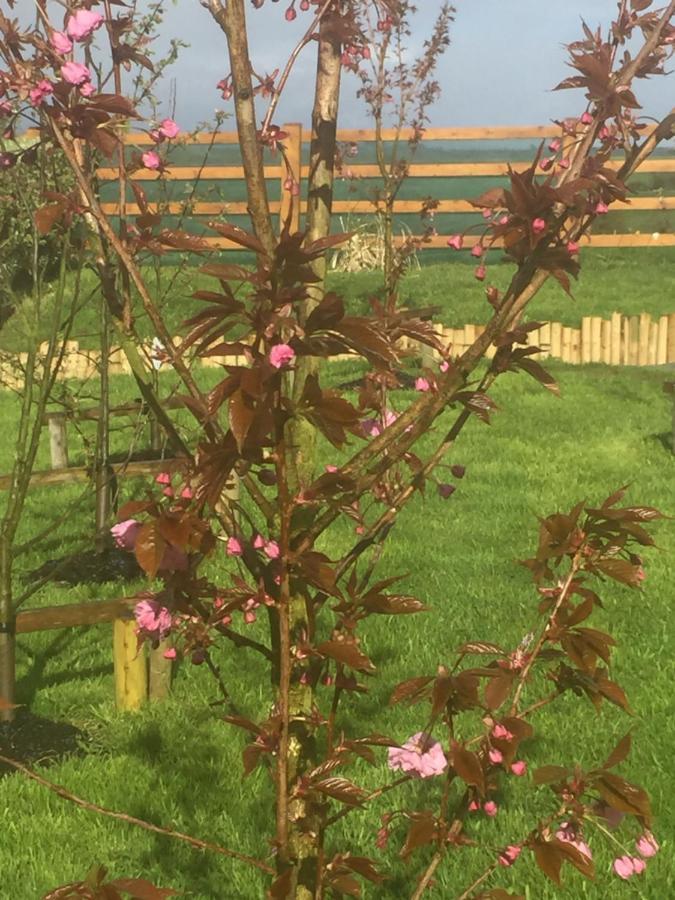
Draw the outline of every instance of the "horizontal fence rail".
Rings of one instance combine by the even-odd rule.
[[[402,233],[420,231],[421,197],[433,196],[439,203],[434,213],[439,233],[424,241],[424,247],[435,249],[446,248],[448,235],[480,223],[480,213],[467,201],[487,188],[504,183],[510,166],[522,169],[533,159],[533,144],[561,135],[556,126],[515,126],[509,127],[427,128],[418,157],[411,163],[405,193],[394,205],[398,241],[403,240]],[[220,195],[217,200],[202,195],[201,188],[190,195],[189,209],[204,234],[206,245],[217,250],[241,250],[240,246],[207,231],[209,217],[226,217],[235,220],[247,215],[243,171],[238,159],[215,165],[209,158],[216,150],[237,152],[237,132],[210,134],[196,133],[177,140],[169,152],[164,188],[158,189],[159,173],[139,168],[130,175],[132,181],[145,184],[152,206],[166,215],[180,218],[186,210],[186,201],[175,196],[190,186],[189,194],[198,182],[206,185],[205,192]],[[585,241],[593,247],[675,247],[675,153],[668,155],[660,154],[646,161],[630,183],[635,190],[627,204],[614,203],[609,214],[595,223],[595,232]],[[369,196],[380,179],[380,170],[372,158],[364,161],[346,156],[336,186],[333,215],[343,217],[356,217],[358,224],[372,224],[375,208]],[[288,192],[283,188],[288,174],[279,159],[266,154],[265,177],[270,187],[272,213],[282,218],[288,207]],[[296,123],[282,126],[288,134],[284,142],[289,158],[297,163],[303,183],[308,178],[308,132]],[[106,165],[97,171],[104,184],[103,210],[112,217],[118,215],[117,169]],[[375,139],[375,131],[366,129],[339,129],[338,141],[346,145],[364,145],[367,154]],[[149,133],[126,133],[124,143],[140,149],[153,143]],[[430,154],[464,156],[462,160],[427,162],[418,158]],[[300,227],[308,205],[302,199],[295,212],[295,227]],[[141,214],[131,195],[125,211],[130,217]],[[205,157],[198,165],[186,162],[187,157],[196,152]],[[464,245],[468,251],[479,239],[477,235],[468,235]],[[396,132],[392,129],[383,129],[384,141],[395,140]],[[530,141],[517,151],[506,143]],[[471,149],[470,142],[479,142],[481,149]]]
[[[608,320],[601,317],[583,317],[579,329],[550,321],[529,334],[529,345],[542,347],[542,357],[550,357],[574,364],[598,362],[619,366],[632,365],[641,366],[675,364],[675,312],[653,320],[649,312],[627,317],[615,311]],[[100,351],[80,348],[77,341],[69,341],[67,345],[58,375],[61,380],[71,379],[84,380],[97,376],[100,363]],[[437,331],[442,340],[449,345],[453,356],[461,354],[486,327],[481,324],[468,324],[454,329],[438,323]],[[23,383],[23,370],[29,357],[25,353],[16,355],[4,354],[0,357],[0,385],[12,389],[20,388]],[[131,374],[131,370],[121,348],[112,348],[109,358],[109,370],[111,374]],[[245,364],[244,356],[215,356],[196,360],[202,367],[215,367],[231,364]],[[488,359],[494,354],[495,347],[488,348]],[[412,341],[407,347],[414,349],[416,345]]]

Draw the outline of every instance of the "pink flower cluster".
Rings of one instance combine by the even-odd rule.
[[[275,368],[279,369],[288,367],[292,362],[296,354],[292,347],[288,344],[282,343],[273,346],[269,354],[269,363]]]
[[[447,766],[447,760],[444,754],[440,743],[432,740],[430,736],[421,732],[414,735],[401,747],[390,747],[388,751],[388,764],[390,769],[403,771],[424,778],[442,774]]]
[[[176,138],[180,132],[180,128],[174,120],[170,118],[164,118],[157,128],[153,129],[150,133],[151,138],[158,144],[163,142],[165,140],[171,140]]]
[[[91,37],[94,31],[101,27],[104,21],[103,16],[99,13],[86,9],[79,9],[69,17],[66,26],[66,32],[68,37],[75,41],[86,41]]]
[[[631,856],[627,854],[615,859],[613,863],[613,870],[622,880],[627,880],[633,876],[641,874],[646,868],[646,860],[655,856],[659,849],[659,845],[654,837],[651,833],[647,832],[640,837],[636,842],[636,847],[640,856]]]
[[[559,828],[556,832],[556,838],[562,842],[571,844],[581,853],[589,859],[592,859],[592,853],[590,848],[580,837],[579,833],[572,823],[566,821],[561,823]]]
[[[171,632],[172,620],[171,614],[168,609],[160,605],[157,601],[151,600],[143,600],[136,605],[134,609],[134,614],[139,630],[149,637],[154,640],[162,640]]]

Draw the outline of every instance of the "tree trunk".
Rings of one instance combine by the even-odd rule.
[[[334,16],[328,13],[320,22],[310,153],[309,178],[307,190],[307,243],[328,236],[331,228],[337,124],[341,76],[341,44],[336,32]],[[293,422],[289,442],[293,456],[292,463],[298,487],[311,480],[314,472],[316,432],[311,424],[303,419]],[[307,286],[308,297],[301,315],[304,320],[321,301],[325,293],[326,257],[322,256],[313,263],[313,268],[320,281]],[[296,403],[301,396],[307,377],[318,372],[318,360],[304,356],[298,362],[295,374],[293,395]]]
[[[11,544],[4,535],[0,539],[0,702],[0,721],[7,722],[13,721],[15,711],[9,706],[15,702],[15,616],[12,597],[12,575]]]

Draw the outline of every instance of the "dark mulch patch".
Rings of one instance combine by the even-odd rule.
[[[29,583],[45,578],[58,584],[73,585],[92,583],[98,584],[123,580],[134,580],[141,576],[142,572],[133,554],[113,546],[100,553],[90,550],[81,552],[75,556],[49,560],[25,576],[25,581]]]
[[[55,722],[34,714],[24,709],[17,709],[14,722],[0,722],[0,754],[18,761],[28,766],[38,763],[42,764],[75,754],[84,755],[88,735],[68,722]],[[0,777],[16,772],[13,767],[0,763]]]

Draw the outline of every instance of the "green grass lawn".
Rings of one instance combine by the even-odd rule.
[[[536,541],[537,515],[565,509],[584,497],[595,503],[623,484],[631,483],[629,499],[675,514],[674,459],[668,444],[671,407],[661,388],[663,373],[653,370],[551,365],[561,384],[562,399],[556,399],[526,377],[506,376],[493,390],[500,409],[489,427],[473,421],[462,436],[451,461],[466,465],[466,476],[451,499],[443,502],[432,489],[408,508],[390,538],[381,566],[382,574],[407,573],[405,588],[427,602],[432,611],[418,616],[371,622],[364,640],[379,670],[370,693],[346,703],[343,722],[360,734],[380,730],[404,740],[422,724],[415,711],[386,705],[391,686],[402,678],[435,672],[468,637],[515,646],[533,624],[537,598],[526,571],[513,562],[532,553]],[[271,791],[265,771],[257,770],[245,781],[241,776],[242,733],[221,722],[208,703],[218,697],[208,671],[180,664],[171,700],[133,715],[114,711],[110,626],[22,636],[19,640],[19,700],[41,716],[73,722],[93,737],[89,753],[49,766],[48,777],[89,800],[259,856],[269,851]],[[594,765],[630,727],[635,731],[634,752],[620,771],[645,785],[652,795],[662,849],[642,878],[625,885],[608,873],[612,856],[597,835],[589,835],[599,872],[598,885],[587,883],[573,870],[565,872],[565,892],[551,887],[525,856],[494,883],[520,890],[528,899],[636,897],[663,900],[675,896],[675,876],[671,865],[675,827],[673,766],[675,649],[671,619],[675,523],[665,520],[655,531],[660,550],[649,554],[645,590],[637,592],[611,584],[601,587],[605,608],[596,619],[618,639],[613,676],[624,685],[637,715],[633,719],[607,705],[599,716],[587,701],[565,696],[555,715],[546,710],[536,719],[537,735],[524,750],[531,768],[547,763]],[[18,775],[0,780],[4,835],[0,848],[3,900],[36,900],[49,888],[82,876],[92,862],[103,862],[114,876],[143,876],[199,900],[257,900],[265,895],[262,882],[245,867],[73,807]],[[19,562],[22,571],[67,550],[88,526],[92,512],[86,503],[60,525],[55,524],[78,490],[49,488],[32,493],[23,532],[25,538],[54,523],[49,545],[41,556],[29,551]],[[397,857],[402,833],[383,854],[374,848],[377,815],[356,811],[331,835],[331,849],[353,848],[377,858],[390,880],[364,894],[374,900],[396,900],[410,896],[410,874]],[[255,719],[266,716],[270,698],[256,657],[227,647],[217,653],[232,694],[244,713]],[[517,808],[525,785],[511,778],[498,817],[471,825],[480,841],[497,849],[520,838],[547,806],[545,791],[524,813]],[[456,897],[493,857],[487,850],[471,849],[447,857],[429,897]],[[72,589],[49,587],[35,601],[41,605],[117,596],[140,585],[110,585]],[[424,781],[378,801],[376,814],[414,804],[419,808],[436,803],[435,786]],[[0,437],[0,468],[6,470],[12,455],[7,439],[17,412],[14,399],[0,395],[4,439]],[[358,765],[344,774],[369,788],[391,779],[382,756],[375,770]],[[333,534],[328,552],[337,553],[354,537],[344,525]],[[430,279],[427,289],[439,297],[439,268],[409,278]],[[129,399],[131,388],[127,379],[115,380],[116,395]],[[614,306],[626,310],[625,284],[613,276],[622,293]],[[129,433],[118,431],[114,443],[124,447]],[[134,483],[126,491],[141,493],[142,483]],[[40,461],[47,461],[46,435]],[[608,284],[604,302],[614,301]],[[414,862],[418,872],[425,853]]]
[[[577,328],[583,316],[610,316],[615,310],[629,316],[649,311],[653,318],[675,312],[675,248],[586,250],[581,253],[582,272],[569,297],[554,280],[545,286],[529,307],[528,317],[545,321],[558,321]],[[404,303],[415,308],[434,306],[439,308],[436,319],[449,327],[459,327],[469,323],[480,324],[488,320],[492,310],[485,298],[484,287],[473,278],[473,267],[449,251],[423,251],[419,258],[426,264],[410,271],[403,281],[402,296]],[[185,319],[205,305],[190,296],[198,289],[217,290],[217,281],[201,274],[194,267],[181,271],[168,266],[144,270],[153,296],[161,299],[162,310],[169,328],[179,333]],[[328,288],[344,295],[348,309],[353,313],[367,311],[370,299],[381,289],[382,273],[377,271],[353,274],[329,273]],[[84,272],[82,302],[72,335],[84,347],[97,347],[100,309],[95,278],[92,273]],[[0,349],[16,351],[25,348],[25,328],[20,311],[0,333]],[[514,267],[499,262],[499,255],[495,253],[489,267],[489,282],[505,289]],[[143,337],[151,338],[154,332],[137,301],[137,328]],[[232,255],[222,254],[229,261]]]

